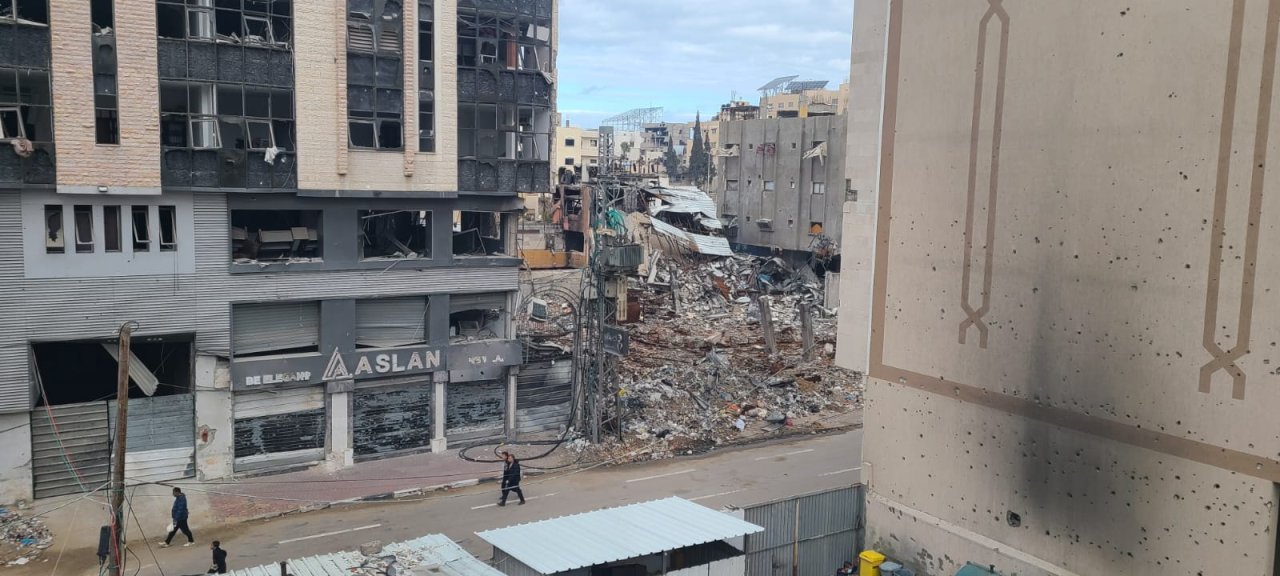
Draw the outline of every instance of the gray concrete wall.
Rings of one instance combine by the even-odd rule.
[[[0,502],[11,503],[20,500],[30,500],[32,496],[32,450],[30,430],[30,417],[27,412],[0,414],[0,445],[6,446],[4,450],[0,450]]]
[[[809,251],[820,237],[825,236],[839,247],[845,184],[845,143],[846,121],[842,116],[720,122],[721,147],[737,145],[737,157],[719,157],[712,192],[722,214],[736,217],[738,234],[734,242],[763,247],[778,247],[786,250]],[[804,155],[819,142],[827,142],[826,159],[802,159]],[[772,231],[760,228],[757,222],[762,219],[772,220]],[[810,234],[810,224],[816,222],[822,225],[821,234]],[[814,182],[825,185],[821,193],[814,193]],[[773,190],[767,189],[766,182],[773,182]]]
[[[1126,3],[1023,3],[889,0],[888,11],[876,237],[864,466],[869,482],[868,543],[931,574],[950,574],[967,560],[994,564],[1002,574],[1272,574],[1276,565],[1276,482],[1280,480],[1280,388],[1274,387],[1280,330],[1280,259],[1280,213],[1266,210],[1275,120],[1271,115],[1280,3],[1255,1],[1144,0]]]

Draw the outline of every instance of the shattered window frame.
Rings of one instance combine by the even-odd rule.
[[[474,298],[482,300],[487,297],[496,300],[501,297],[501,305],[496,308],[479,305],[466,304],[466,300],[461,300],[465,304],[458,304],[460,299],[452,299],[449,309],[448,330],[450,343],[510,339],[512,332],[510,322],[513,317],[509,308],[508,292],[487,292],[484,293],[460,296],[467,299]],[[467,335],[464,331],[473,332]]]
[[[518,217],[515,212],[487,210],[453,210],[454,226],[452,248],[452,253],[455,258],[497,258],[512,257],[515,249],[512,244],[511,223]],[[459,251],[460,246],[464,249]]]
[[[359,259],[363,261],[376,260],[431,260],[433,252],[433,240],[434,226],[432,210],[418,209],[372,209],[357,211]],[[407,215],[408,222],[407,239],[395,235],[402,231],[398,229],[399,221],[398,215]],[[384,247],[380,254],[373,254],[371,248],[375,249],[380,245]],[[385,226],[379,229],[378,222],[390,222],[390,226]],[[387,249],[388,246],[397,250]],[[415,242],[422,242],[416,246]]]
[[[91,53],[94,84],[95,145],[116,145],[120,144],[117,55],[114,26],[114,0],[91,0]]]
[[[0,21],[22,25],[48,27],[51,7],[49,0],[26,1],[22,0],[0,0]],[[43,8],[43,14],[39,15],[42,19],[32,19],[32,11],[38,8]],[[39,5],[38,7],[32,5]]]
[[[347,37],[345,54],[347,66],[346,86],[347,98],[348,148],[384,151],[403,151],[405,146],[404,123],[405,114],[404,73],[404,13],[402,0],[346,0]],[[364,141],[357,145],[354,126],[371,124],[374,136],[371,143]],[[357,39],[351,30],[368,30],[368,41],[363,34]]]
[[[65,241],[66,235],[63,205],[53,204],[44,205],[44,230],[45,250],[47,254],[65,254]]]
[[[418,0],[418,60],[419,64],[418,91],[418,110],[419,152],[432,153],[436,151],[435,77],[434,58],[435,53],[434,0]]]
[[[26,139],[35,144],[50,144],[54,142],[51,74],[49,70],[38,68],[0,68],[0,136],[0,140]]]
[[[248,264],[253,265],[307,262],[322,262],[324,251],[324,209],[283,209],[231,208],[228,218],[229,252],[233,264]],[[270,238],[265,238],[263,232],[272,234]]]
[[[291,50],[293,15],[293,0],[157,0],[157,35],[162,38],[287,50]],[[250,33],[250,21],[261,23],[265,36]],[[182,21],[181,36],[177,36],[176,21],[171,20],[179,17]],[[252,36],[261,40],[249,40]]]

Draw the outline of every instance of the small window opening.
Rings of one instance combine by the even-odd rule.
[[[106,252],[122,252],[121,231],[121,210],[120,206],[110,205],[103,207],[103,230],[104,247]]]
[[[259,121],[252,120],[247,121],[249,137],[249,150],[266,150],[275,146],[274,140],[274,136],[271,123],[267,121]]]
[[[506,309],[506,295],[501,293],[489,293],[476,295],[454,295],[450,316],[450,339],[452,343],[471,341],[507,338],[508,315]]]
[[[825,182],[812,182],[811,185],[811,192],[816,195],[825,194]]]
[[[160,206],[158,210],[160,230],[160,251],[175,251],[177,248],[177,242],[176,231],[177,227],[176,216],[176,208],[173,206]]]
[[[231,210],[231,248],[233,260],[238,263],[267,262],[294,262],[317,261],[321,260],[321,211],[281,210]]]
[[[493,256],[506,254],[506,238],[504,227],[506,219],[502,213],[494,212],[454,211],[453,256]]]
[[[354,148],[378,148],[375,127],[375,123],[370,120],[354,120],[349,123],[349,132],[350,146]]]
[[[0,139],[6,140],[26,137],[24,125],[21,112],[18,108],[0,108]]]
[[[63,254],[65,249],[63,210],[61,205],[47,205],[44,207],[45,225],[45,237],[46,253],[55,254]]]
[[[367,259],[386,258],[396,259],[405,258],[431,258],[432,227],[430,211],[408,210],[380,211],[374,210],[359,211],[360,224],[361,258]]]
[[[149,210],[147,206],[133,206],[131,211],[132,217],[133,243],[133,248],[134,252],[149,252],[151,235],[149,225]]]
[[[776,188],[775,181],[764,181],[764,191],[774,191]]]
[[[93,213],[92,206],[86,205],[76,205],[74,208],[74,215],[76,246],[76,253],[92,253],[94,248],[93,219]]]
[[[575,145],[575,140],[571,138],[568,138],[564,140],[564,142],[566,147],[574,147]]]

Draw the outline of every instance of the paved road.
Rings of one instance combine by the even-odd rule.
[[[130,546],[142,559],[141,576],[170,576],[202,573],[209,563],[208,541],[220,538],[232,568],[253,566],[356,547],[362,543],[378,539],[385,543],[409,539],[429,533],[444,533],[484,560],[491,558],[491,549],[473,533],[477,531],[674,495],[681,496],[711,507],[742,506],[860,482],[861,429],[838,434],[797,438],[686,458],[525,478],[524,487],[530,502],[524,506],[496,507],[497,485],[489,484],[413,500],[357,504],[241,525],[218,534],[196,530],[197,543],[190,548],[178,547],[148,551],[143,542],[133,541]],[[88,550],[63,557],[58,574],[96,574],[96,560]],[[50,564],[26,566],[28,574],[49,574]],[[301,484],[297,490],[304,495],[308,487]]]

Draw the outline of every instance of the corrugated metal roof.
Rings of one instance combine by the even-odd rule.
[[[422,567],[431,573],[449,576],[502,576],[501,572],[472,556],[446,536],[439,534],[431,534],[417,539],[390,544],[384,547],[381,555],[396,555],[399,565],[407,568]],[[351,576],[361,574],[356,569],[367,559],[358,552],[348,551],[288,560],[288,571],[293,576]],[[231,576],[279,576],[279,563],[231,571]]]
[[[648,218],[650,223],[656,232],[682,240],[681,244],[688,250],[704,254],[720,256],[732,256],[733,254],[727,239],[720,237],[715,237],[691,233],[671,225],[657,218]]]
[[[761,527],[677,497],[595,511],[476,533],[483,539],[512,557],[545,575],[655,554],[684,547],[729,539],[761,531]]]
[[[651,206],[650,213],[655,215],[663,211],[693,214],[700,214],[715,221],[718,216],[715,203],[708,194],[695,187],[679,186],[673,186],[665,187],[659,186],[644,189],[646,192],[655,196],[667,204],[660,206]],[[712,225],[704,224],[711,228],[720,228],[719,223],[717,219]]]

